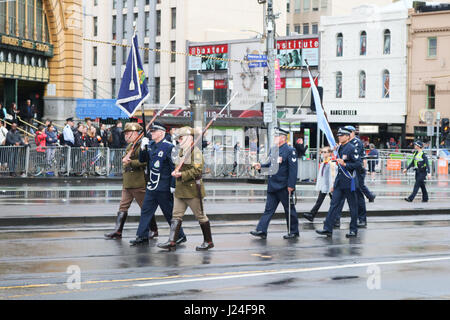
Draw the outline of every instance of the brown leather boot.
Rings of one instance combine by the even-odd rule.
[[[117,214],[117,218],[116,222],[115,229],[114,231],[110,233],[104,234],[105,238],[110,239],[121,239],[122,237],[122,232],[128,213],[126,212],[119,211]]]
[[[210,223],[208,220],[207,222],[201,223],[200,224],[204,238],[204,242],[199,246],[196,247],[196,250],[199,251],[204,251],[214,247],[214,245],[212,241],[212,237],[211,232]]]
[[[162,249],[167,249],[170,251],[175,251],[176,249],[176,241],[177,241],[182,222],[182,221],[177,219],[173,219],[171,222],[170,229],[169,239],[167,242],[158,244],[157,246]]]

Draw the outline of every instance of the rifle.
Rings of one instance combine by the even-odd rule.
[[[202,139],[205,133],[216,120],[219,115],[228,107],[231,102],[235,98],[238,93],[235,93],[233,96],[226,105],[222,108],[220,112],[213,117],[206,126],[202,132],[196,139],[195,141],[191,142],[191,146],[188,149],[186,153],[183,157],[180,162],[176,167],[174,171],[178,172],[181,168],[185,162],[188,157],[190,157],[190,156],[195,145],[197,145]]]
[[[175,98],[176,94],[175,92],[175,94],[164,107],[157,112],[150,121],[145,127],[144,129],[135,140],[130,150],[125,156],[123,159],[130,159],[131,155],[135,152],[135,149],[137,144],[143,137],[149,129],[152,124],[156,119],[159,115],[160,116],[163,111],[167,108],[171,101]]]

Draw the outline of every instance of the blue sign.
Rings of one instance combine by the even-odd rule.
[[[262,61],[267,61],[267,55],[257,54],[248,54],[247,56],[247,60],[251,61],[255,60]]]
[[[267,62],[250,62],[248,65],[249,68],[255,68],[268,67]]]

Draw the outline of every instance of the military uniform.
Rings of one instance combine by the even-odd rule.
[[[195,250],[207,250],[214,247],[212,240],[210,224],[209,220],[204,212],[203,203],[203,199],[205,196],[205,190],[202,178],[201,179],[204,163],[204,159],[201,151],[196,145],[190,155],[183,164],[180,169],[181,177],[176,178],[176,184],[174,202],[173,216],[170,231],[169,239],[166,243],[158,244],[158,247],[165,249],[174,250],[184,215],[188,207],[190,207],[199,223],[204,237],[204,242],[199,246]],[[193,136],[194,132],[192,128],[188,127],[182,127],[178,133],[178,137]],[[185,156],[187,151],[181,148],[178,155],[178,161],[176,162],[177,166]]]
[[[426,189],[425,182],[427,176],[430,172],[430,168],[427,155],[422,149],[424,144],[420,141],[414,142],[421,150],[416,150],[413,154],[413,159],[409,165],[406,169],[407,171],[414,166],[415,174],[415,183],[412,194],[409,197],[405,198],[406,201],[411,202],[413,201],[418,192],[419,188],[422,190],[422,202],[428,202],[429,198],[428,193]]]
[[[356,172],[361,169],[362,164],[355,151],[355,146],[350,142],[338,147],[339,158],[345,161],[345,166],[338,165],[338,172],[335,180],[331,203],[324,225],[324,230],[317,230],[316,232],[322,235],[331,236],[334,224],[336,220],[337,216],[341,214],[343,200],[344,202],[346,198],[349,205],[351,218],[350,227],[350,233],[346,236],[356,236],[357,232],[358,204],[355,192],[358,187],[358,180],[356,177]],[[338,135],[350,135],[350,131],[340,128],[338,134]]]
[[[286,222],[290,228],[285,238],[299,237],[298,218],[294,203],[290,203],[290,208],[289,207],[290,197],[288,187],[295,190],[297,178],[297,170],[298,170],[296,150],[285,143],[278,148],[278,159],[276,156],[276,149],[271,150],[269,162],[261,165],[261,168],[272,168],[278,162],[278,170],[274,175],[269,175],[267,193],[267,198],[265,210],[257,225],[256,230],[251,232],[252,235],[265,239],[267,235],[268,226],[280,202],[282,203],[285,212]],[[288,132],[281,129],[277,129],[277,135],[287,135]],[[290,209],[290,217],[289,216]]]
[[[148,147],[139,152],[139,160],[147,165],[148,182],[146,189],[145,196],[141,212],[140,220],[136,235],[136,239],[129,242],[133,245],[147,242],[149,229],[151,220],[154,219],[155,213],[159,205],[167,222],[170,226],[172,215],[174,201],[171,189],[175,187],[175,181],[171,174],[174,169],[174,164],[172,160],[172,154],[173,144],[164,139],[157,143],[154,141],[150,141]],[[155,122],[150,130],[166,130],[162,124]],[[181,228],[179,243],[186,241],[186,236]]]
[[[120,239],[122,235],[122,231],[128,214],[128,210],[133,200],[135,199],[141,209],[143,204],[146,190],[146,183],[144,170],[146,166],[146,162],[139,162],[139,157],[140,141],[136,146],[134,153],[130,156],[131,162],[124,165],[122,170],[123,182],[122,195],[117,216],[116,227],[114,231],[105,235],[106,238],[111,239]],[[129,131],[138,131],[142,130],[141,126],[136,123],[126,123],[124,132]],[[151,219],[151,228],[152,236],[157,235],[158,230],[155,218]],[[132,149],[132,142],[126,147],[126,155]]]

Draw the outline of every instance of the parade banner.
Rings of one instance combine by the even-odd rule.
[[[139,55],[137,34],[134,34],[132,42],[133,42],[128,58],[125,70],[122,79],[116,104],[130,117],[135,113],[136,109],[140,107],[150,95],[144,70],[141,59]]]

